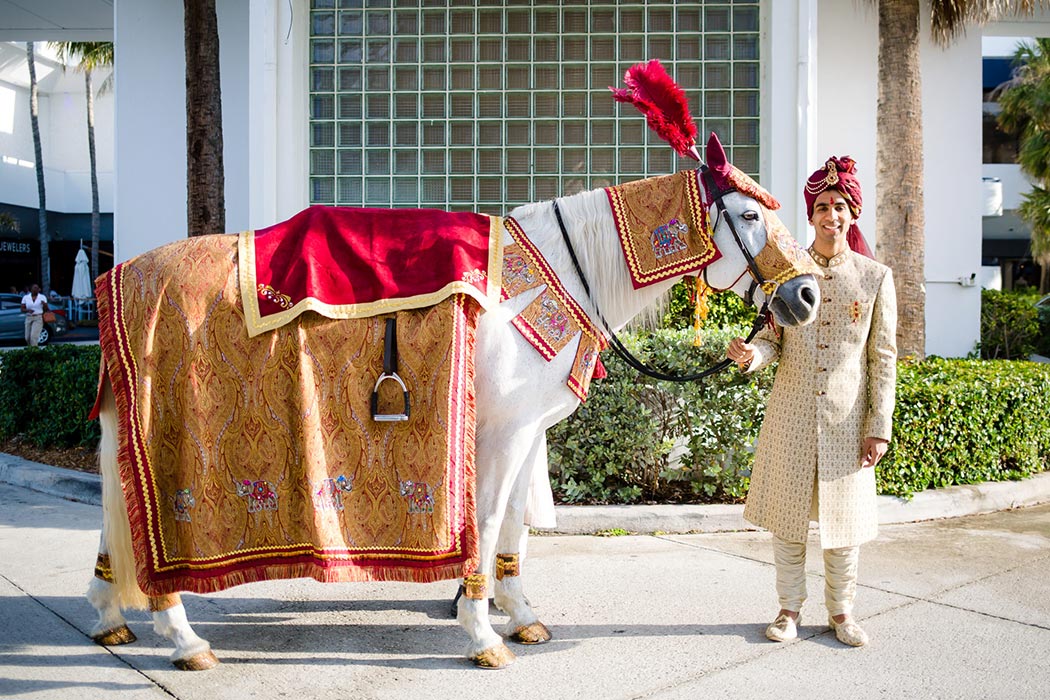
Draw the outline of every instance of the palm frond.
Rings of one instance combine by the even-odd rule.
[[[1031,226],[1031,249],[1033,258],[1043,266],[1050,265],[1050,190],[1036,185],[1024,198],[1017,213]]]
[[[1036,8],[1049,4],[1044,0],[930,0],[931,33],[935,41],[943,47],[950,45],[954,40],[965,33],[967,26],[980,26],[1008,15],[1030,16]]]

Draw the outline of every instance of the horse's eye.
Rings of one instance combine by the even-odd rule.
[[[742,216],[745,220],[752,221],[756,221],[760,218],[758,212],[751,210],[743,212]]]

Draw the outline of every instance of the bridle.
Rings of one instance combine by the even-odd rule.
[[[608,336],[610,344],[614,350],[628,366],[645,375],[655,379],[674,382],[686,382],[700,380],[723,371],[734,363],[727,358],[700,372],[682,375],[666,373],[648,366],[632,354],[614,333],[597,304],[570,240],[556,198],[553,207],[562,237],[576,272],[601,324]],[[723,216],[739,249],[745,257],[747,267],[730,287],[734,286],[745,273],[750,273],[753,281],[746,295],[747,303],[752,304],[754,290],[759,286],[765,293],[765,300],[757,315],[745,342],[751,342],[757,334],[767,323],[770,317],[769,306],[779,286],[777,282],[768,280],[762,275],[753,256],[744,244],[737,230],[732,217],[728,214],[723,199],[725,195],[736,190],[718,188],[707,166],[701,164],[701,177],[710,198],[716,204],[717,214],[713,230]],[[706,284],[706,267],[702,274]]]

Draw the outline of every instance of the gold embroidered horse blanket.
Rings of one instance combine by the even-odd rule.
[[[390,580],[423,581],[462,577],[477,567],[477,529],[474,511],[474,339],[479,306],[474,296],[456,292],[428,306],[396,311],[399,372],[412,394],[411,420],[397,423],[372,421],[369,400],[383,365],[385,320],[391,313],[349,322],[301,312],[265,333],[249,335],[240,282],[244,273],[237,235],[213,235],[181,240],[121,264],[100,278],[97,286],[104,371],[113,388],[117,404],[120,476],[132,527],[138,583],[149,596],[179,591],[209,592],[252,581],[304,576],[324,581]],[[384,381],[380,393],[381,412],[397,412],[401,403],[401,388]]]

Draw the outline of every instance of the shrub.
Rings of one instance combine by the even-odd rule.
[[[682,384],[652,380],[627,367],[613,352],[603,356],[609,377],[592,384],[590,399],[571,417],[548,431],[549,456],[555,490],[565,502],[606,502],[739,500],[746,492],[752,459],[751,446],[764,412],[764,396],[771,386],[772,373],[762,373],[755,382],[733,368],[702,381]],[[682,374],[699,371],[723,359],[729,339],[746,331],[741,328],[705,330],[703,347],[691,347],[692,329],[662,330],[646,334],[630,334],[622,338],[630,350],[642,360],[659,369]]]
[[[603,356],[610,377],[592,385],[591,398],[576,414],[548,431],[549,453],[554,489],[563,501],[573,503],[661,501],[735,501],[745,496],[753,452],[774,372],[768,368],[754,375],[742,375],[734,369],[707,380],[683,385],[649,380],[627,367],[611,352]],[[1028,362],[953,360],[932,357],[918,364],[899,363],[893,443],[876,472],[879,493],[905,497],[928,488],[1023,478],[1050,468],[1050,414],[1041,408],[1050,405],[1050,365]],[[680,372],[695,371],[723,357],[726,342],[744,329],[706,330],[704,348],[690,348],[691,331],[664,331],[624,338],[628,348],[658,368]]]
[[[1042,408],[1050,404],[1050,365],[1037,363],[930,358],[920,364],[899,364],[893,443],[877,472],[879,493],[904,496],[929,488],[1023,478],[1050,468],[1050,415]]]
[[[710,328],[724,328],[742,326],[749,326],[753,323],[756,313],[755,307],[749,305],[738,295],[732,292],[712,293],[708,296],[708,314],[703,326]],[[682,281],[675,285],[670,292],[667,309],[662,321],[661,327],[669,329],[693,328],[695,285],[691,282]]]
[[[56,345],[43,348],[26,348],[0,353],[0,440],[20,436],[33,445],[40,447],[71,447],[78,446],[94,449],[98,444],[100,433],[98,422],[87,417],[95,401],[99,372],[100,350],[97,345]]]
[[[1033,303],[1039,298],[1035,293],[1002,292],[995,290],[982,290],[980,356],[985,359],[1025,359],[1047,344],[1047,340],[1040,330],[1040,315]],[[1043,325],[1044,332],[1049,326]]]

